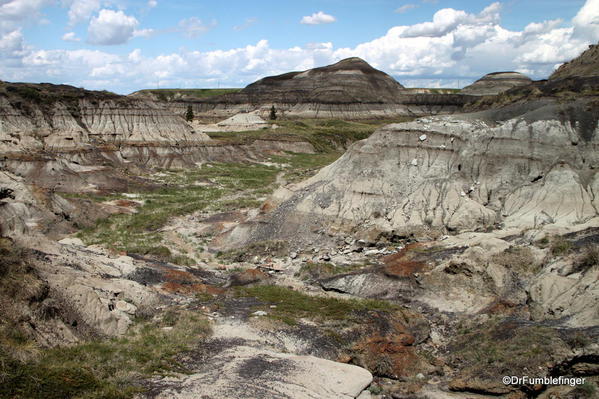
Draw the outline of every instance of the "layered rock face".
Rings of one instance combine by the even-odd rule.
[[[282,189],[275,193],[271,205],[280,205],[250,230],[253,239],[292,238],[297,236],[296,229],[309,234],[316,231],[372,231],[406,235],[422,230],[468,231],[499,226],[525,228],[547,224],[570,225],[584,222],[597,215],[598,166],[599,157],[594,149],[598,143],[597,126],[599,111],[596,104],[588,100],[579,100],[567,105],[545,100],[522,106],[510,106],[502,109],[458,116],[423,118],[413,122],[389,125],[377,131],[369,138],[353,145],[345,155],[310,179],[290,189]],[[245,240],[245,233],[238,229],[233,238]]]
[[[462,89],[460,93],[467,95],[483,96],[484,95],[496,95],[506,91],[514,87],[529,85],[533,81],[523,74],[516,72],[494,72],[486,75],[472,84]]]
[[[34,150],[55,150],[80,148],[109,143],[117,144],[136,143],[167,143],[172,144],[207,141],[208,137],[201,133],[197,133],[180,117],[159,104],[146,101],[140,101],[102,92],[92,92],[67,86],[20,84],[3,83],[0,87],[0,153]]]
[[[271,106],[275,106],[281,117],[290,118],[329,118],[354,119],[383,118],[410,115],[425,115],[457,112],[470,100],[469,96],[446,94],[414,93],[406,89],[389,75],[372,67],[362,59],[354,57],[343,60],[335,64],[300,72],[292,72],[276,76],[267,77],[249,85],[239,92],[196,101],[176,100],[168,106],[182,116],[188,105],[192,105],[195,115],[202,117],[226,117],[242,112],[258,111],[261,116],[267,118],[269,114]]]
[[[249,85],[238,94],[246,96],[252,102],[262,102],[266,100],[277,102],[332,103],[396,103],[400,101],[400,96],[404,87],[387,74],[374,68],[360,58],[355,57],[346,59],[332,65],[300,72],[292,72],[276,76],[267,77]]]
[[[580,78],[599,77],[599,44],[595,45],[590,45],[589,48],[578,57],[562,65],[550,76],[550,80],[557,80],[567,78]]]

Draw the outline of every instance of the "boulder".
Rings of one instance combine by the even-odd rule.
[[[206,397],[214,399],[243,398],[268,399],[272,398],[291,399],[345,399],[356,398],[371,383],[373,378],[370,372],[362,368],[311,356],[300,356],[275,352],[246,346],[237,346],[222,352],[208,361],[202,370],[181,380],[171,381],[173,388],[167,388],[154,397],[158,399],[188,399]]]

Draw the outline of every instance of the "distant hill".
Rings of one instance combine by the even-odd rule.
[[[592,45],[578,57],[562,65],[550,76],[549,80],[555,80],[573,77],[581,78],[588,77],[599,77],[599,44]]]
[[[494,72],[486,75],[472,84],[463,88],[461,92],[462,94],[473,95],[496,95],[506,91],[514,87],[525,86],[533,82],[529,77],[517,72]]]
[[[132,97],[150,99],[157,101],[173,101],[185,99],[205,99],[217,96],[239,92],[241,88],[229,88],[207,89],[180,89],[167,88],[163,89],[145,89],[134,92],[127,96]]]

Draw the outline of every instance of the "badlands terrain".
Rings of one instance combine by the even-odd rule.
[[[599,47],[592,46],[578,58],[561,66],[547,81],[534,81],[516,72],[492,72],[461,91],[407,88],[357,57],[312,70],[267,77],[239,90],[144,90],[125,96],[59,85],[0,82],[0,398],[361,398],[465,399],[470,398],[598,398],[599,363]],[[585,378],[579,385],[503,384],[503,376]],[[185,118],[188,108],[195,114],[192,121]]]

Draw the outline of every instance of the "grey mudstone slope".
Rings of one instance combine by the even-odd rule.
[[[0,152],[16,152],[26,150],[57,150],[83,148],[93,145],[107,144],[166,143],[171,144],[209,141],[208,135],[197,133],[180,117],[159,103],[136,100],[106,92],[94,92],[63,85],[11,83],[2,82],[0,86]]]
[[[271,106],[275,106],[279,116],[285,118],[326,118],[357,119],[452,113],[460,110],[471,98],[467,96],[456,94],[446,94],[414,93],[406,89],[391,76],[374,68],[362,59],[355,57],[342,60],[334,64],[299,72],[291,72],[280,75],[266,77],[255,82],[238,92],[199,100],[187,99],[176,99],[167,105],[182,116],[190,104],[196,116],[208,118],[222,118],[242,112],[256,111],[264,118],[268,118]]]
[[[529,77],[517,72],[494,72],[486,75],[472,84],[460,90],[462,94],[479,96],[486,95],[496,95],[518,86],[524,86],[533,82]]]
[[[234,242],[299,237],[298,230],[309,235],[313,232],[376,231],[404,235],[423,230],[438,229],[457,232],[502,226],[524,228],[546,224],[569,225],[581,223],[597,215],[597,192],[599,188],[599,157],[595,149],[599,141],[597,126],[599,111],[597,104],[582,100],[567,104],[544,100],[524,105],[515,105],[497,110],[455,116],[424,118],[412,122],[389,125],[376,131],[371,137],[355,144],[339,159],[304,183],[277,191],[271,201],[277,208],[253,225],[242,226],[230,235]]]
[[[599,77],[599,44],[590,45],[588,49],[582,53],[579,57],[562,65],[550,76],[550,80],[555,80],[567,78],[580,78]]]
[[[385,73],[374,68],[360,58],[355,57],[342,60],[335,64],[300,72],[292,72],[276,76],[267,77],[251,84],[241,91],[240,95],[245,95],[250,98],[266,96],[270,99],[289,99],[293,98],[301,102],[346,103],[397,103],[404,87]]]

